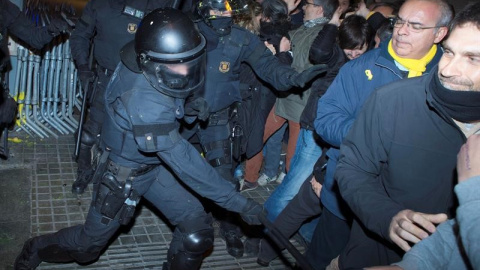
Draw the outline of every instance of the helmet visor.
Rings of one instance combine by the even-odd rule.
[[[144,63],[142,69],[145,76],[152,86],[161,92],[167,95],[179,98],[186,98],[191,93],[200,89],[203,87],[206,61],[205,53],[200,55],[200,56],[191,60],[183,62],[176,62],[172,63],[164,62],[158,62],[151,60]]]

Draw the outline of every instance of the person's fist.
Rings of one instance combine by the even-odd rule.
[[[243,220],[250,225],[260,225],[262,224],[259,217],[261,215],[265,215],[264,207],[252,199],[248,198],[247,203],[244,207],[240,213],[239,213]]]

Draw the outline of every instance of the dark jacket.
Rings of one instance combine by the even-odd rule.
[[[438,69],[434,69],[428,76],[407,79],[390,84],[374,92],[365,104],[354,125],[342,144],[340,156],[335,176],[339,186],[340,193],[362,225],[363,231],[358,226],[352,230],[351,239],[345,250],[349,257],[355,257],[354,253],[363,252],[368,246],[370,254],[376,254],[355,262],[351,259],[345,267],[358,268],[375,265],[385,265],[399,260],[398,248],[389,248],[389,226],[392,219],[399,211],[406,209],[429,214],[447,213],[451,218],[455,207],[453,188],[456,181],[456,164],[458,151],[467,138],[451,118],[444,113],[442,107],[432,99],[430,88]],[[377,250],[373,250],[371,246],[375,246]]]
[[[332,82],[337,75],[340,69],[348,60],[342,49],[339,46],[337,42],[338,26],[331,24],[327,24],[318,34],[313,43],[310,49],[309,56],[310,62],[313,64],[326,64],[329,68],[327,73],[323,76],[315,80],[312,84],[310,96],[300,118],[300,124],[303,129],[314,130],[314,121],[317,115],[317,109],[318,99],[325,93]]]
[[[37,27],[21,12],[19,8],[8,0],[0,0],[0,72],[2,67],[8,63],[8,52],[7,41],[8,43],[7,33],[25,42],[30,46],[36,49],[41,49],[46,44],[52,40],[53,36],[47,31],[47,27]]]
[[[240,77],[241,89],[248,89],[247,95],[241,95],[247,98],[246,102],[250,103],[248,106],[249,116],[248,127],[246,127],[246,134],[247,138],[246,153],[248,159],[263,149],[263,138],[266,120],[275,103],[278,93],[276,89],[265,82],[262,82],[256,75],[248,64],[244,63],[241,66]],[[283,23],[261,23],[260,34],[260,40],[268,42],[274,46],[277,52],[276,56],[280,62],[288,65],[292,63],[292,58],[289,52],[279,52],[279,47],[282,37],[288,37],[288,32],[291,28],[291,24],[287,22]]]
[[[315,121],[315,129],[322,139],[332,146],[326,154],[329,158],[327,170],[335,170],[338,158],[340,145],[351,127],[366,100],[374,90],[389,83],[402,79],[404,75],[395,64],[393,59],[389,54],[387,49],[388,43],[386,42],[379,48],[370,51],[358,58],[348,62],[342,67],[338,75],[330,86],[327,91],[318,101],[318,106],[317,117]],[[341,218],[345,218],[343,212],[339,195],[333,178],[326,177],[324,185],[321,192],[321,200],[324,206],[328,208],[330,212]],[[441,48],[438,48],[437,53],[432,61],[427,65],[427,69],[424,75],[428,74],[438,62],[442,54]]]
[[[97,62],[100,66],[109,70],[113,71],[120,60],[120,50],[125,44],[134,39],[137,28],[142,18],[152,10],[169,5],[169,0],[92,0],[87,3],[72,35],[70,40],[72,55],[78,67],[84,65],[88,65],[89,54],[92,38],[94,46],[94,56]],[[128,6],[134,15],[125,14],[124,10]]]
[[[235,192],[234,187],[222,178],[207,162],[192,145],[182,138],[178,131],[179,125],[178,121],[184,116],[184,100],[166,96],[152,87],[143,74],[130,71],[125,65],[119,64],[106,91],[105,99],[107,113],[102,128],[102,146],[110,149],[109,159],[119,165],[131,168],[137,168],[146,164],[166,166],[185,184],[201,196],[211,199],[219,205],[232,211],[240,212],[247,202],[246,198]]]
[[[224,36],[220,36],[209,26],[205,22],[201,21],[197,23],[201,33],[207,38],[207,64],[205,78],[205,92],[204,96],[209,106],[211,112],[217,112],[228,107],[233,103],[241,101],[240,86],[240,80],[239,76],[241,63],[248,63],[258,76],[261,79],[280,91],[286,91],[296,84],[293,77],[298,73],[288,65],[281,63],[264,45],[258,36],[239,26],[233,25],[229,34]]]

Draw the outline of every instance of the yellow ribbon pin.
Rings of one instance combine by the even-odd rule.
[[[365,73],[368,79],[368,80],[372,80],[373,76],[371,72],[371,70],[365,70]]]

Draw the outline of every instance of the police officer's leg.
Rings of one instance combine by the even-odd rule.
[[[90,108],[89,115],[84,125],[82,132],[81,144],[78,159],[77,179],[75,181],[72,185],[72,193],[77,194],[82,194],[92,179],[93,173],[91,163],[91,153],[90,151],[93,145],[98,142],[98,137],[100,133],[105,113],[104,94],[110,77],[103,74],[99,74],[93,100]]]
[[[167,262],[164,263],[164,269],[181,270],[192,270],[199,269],[205,252],[212,248],[214,235],[211,216],[206,214],[201,204],[196,197],[186,190],[180,182],[164,167],[162,167],[156,181],[152,183],[150,187],[143,196],[148,200],[166,216],[172,224],[176,226],[168,253]]]
[[[42,261],[49,262],[70,262],[75,261],[81,263],[87,263],[93,261],[97,258],[108,243],[109,240],[114,234],[120,226],[115,220],[107,224],[102,223],[102,215],[98,213],[95,207],[91,206],[86,220],[84,225],[79,225],[63,229],[55,233],[32,238],[26,241],[22,251],[15,261],[14,269],[35,269]]]
[[[230,143],[230,127],[228,123],[225,125],[209,126],[204,129],[199,129],[198,135],[204,151],[207,160],[223,178],[234,184],[239,190],[239,184],[237,179],[233,177],[233,171],[231,159],[232,152],[231,151],[232,147]],[[239,225],[241,222],[237,214],[228,211],[219,207],[213,207],[215,216],[220,222],[220,233],[222,237],[226,242],[227,248],[227,252],[232,256],[238,258],[243,256],[244,250],[244,246],[241,240],[242,234]]]
[[[109,218],[100,212],[105,208],[112,209],[108,207],[114,205],[118,202],[123,203],[126,199],[111,194],[109,189],[105,189],[105,185],[100,185],[105,178],[95,182],[93,186],[92,201],[87,218],[84,225],[80,225],[63,229],[56,233],[32,238],[27,241],[21,253],[17,258],[15,265],[15,269],[32,269],[39,265],[41,261],[52,262],[66,262],[75,261],[81,263],[87,263],[95,260],[106,246],[111,238],[121,225],[120,220],[130,220],[119,213],[126,213],[120,209]],[[153,170],[143,175],[137,176],[132,182],[132,188],[138,196],[142,196],[153,181],[155,181],[158,170]],[[102,200],[95,200],[98,198],[102,198]],[[104,172],[99,172],[101,176]],[[130,217],[133,216],[133,210]]]
[[[82,194],[90,182],[93,175],[93,172],[91,162],[91,150],[93,146],[97,141],[97,137],[94,130],[93,134],[90,130],[92,129],[87,127],[83,129],[83,130],[77,163],[77,177],[75,181],[72,185],[72,194]]]

